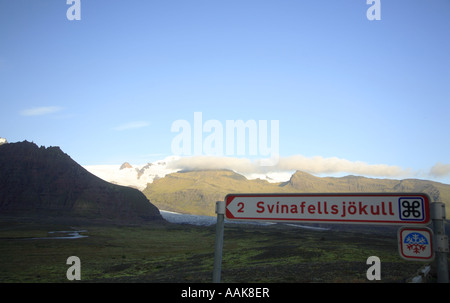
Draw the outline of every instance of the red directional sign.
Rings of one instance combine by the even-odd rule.
[[[254,220],[284,222],[288,221],[336,223],[365,223],[388,224],[427,224],[430,220],[430,199],[427,194],[419,193],[376,193],[366,194],[354,193],[336,194],[325,193],[321,194],[231,194],[226,196],[226,218],[230,220]]]

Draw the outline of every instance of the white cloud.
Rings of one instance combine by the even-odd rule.
[[[430,169],[430,175],[434,177],[445,177],[449,175],[450,175],[450,164],[445,164],[438,162]]]
[[[61,107],[53,106],[48,106],[46,107],[38,107],[26,109],[21,111],[20,114],[24,116],[38,116],[45,115],[57,112],[63,109]]]
[[[192,170],[215,169],[229,169],[245,173],[253,173],[257,172],[257,166],[248,159],[242,158],[223,157],[207,156],[195,156],[191,157],[185,157],[177,159],[172,161],[168,164],[169,168],[178,169]]]
[[[379,177],[397,177],[411,174],[411,172],[398,166],[395,166],[383,164],[370,164],[359,161],[350,161],[345,159],[341,159],[336,157],[326,158],[319,156],[309,158],[301,155],[290,156],[292,157],[281,158],[277,166],[281,170],[300,170],[317,174],[346,173]]]
[[[149,123],[145,121],[133,121],[123,124],[122,124],[113,128],[114,130],[121,131],[133,129],[137,129],[145,127],[149,125]]]
[[[369,164],[358,161],[351,161],[334,157],[328,158],[324,158],[319,156],[313,157],[307,157],[300,155],[280,158],[277,164],[273,166],[262,166],[259,161],[254,161],[244,158],[221,157],[207,156],[197,156],[180,158],[169,163],[170,167],[176,169],[196,170],[203,169],[228,169],[245,174],[260,174],[272,172],[284,172],[300,170],[314,174],[324,174],[343,173],[377,177],[396,177],[411,176],[412,172],[408,169],[404,169],[398,166],[394,166],[383,164]]]

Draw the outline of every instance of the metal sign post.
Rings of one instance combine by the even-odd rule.
[[[440,202],[431,203],[431,216],[433,223],[434,236],[436,244],[435,255],[436,264],[437,270],[437,283],[449,283],[448,266],[447,255],[449,251],[449,247],[448,238],[445,232],[445,204]]]
[[[216,209],[217,219],[216,228],[215,251],[214,262],[213,279],[213,283],[220,283],[221,275],[222,254],[223,246],[224,223],[225,205],[225,201],[216,201]]]

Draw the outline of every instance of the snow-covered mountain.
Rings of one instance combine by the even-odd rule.
[[[141,165],[132,165],[126,162],[121,165],[92,165],[84,166],[85,169],[104,180],[115,184],[133,187],[142,191],[147,185],[147,183],[152,183],[155,179],[164,177],[166,175],[178,171],[177,169],[171,169],[167,168],[167,163],[173,159],[171,158],[165,158],[167,159]]]
[[[143,191],[146,187],[148,183],[152,183],[155,179],[162,178],[169,174],[182,170],[182,169],[170,164],[179,159],[180,157],[172,156],[161,160],[146,164],[136,165],[126,162],[120,165],[88,165],[83,167],[89,171],[89,172],[104,180],[115,184],[133,187]],[[288,172],[274,172],[265,174],[253,173],[249,173],[245,174],[237,171],[235,172],[243,175],[248,179],[262,179],[272,183],[288,181],[292,174]]]

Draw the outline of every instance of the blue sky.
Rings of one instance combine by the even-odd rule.
[[[279,120],[279,152],[289,169],[302,169],[301,165],[329,165],[331,173],[354,174],[383,177],[383,173],[370,173],[377,166],[396,169],[402,173],[385,173],[386,178],[415,177],[450,183],[450,2],[446,0],[381,0],[380,20],[369,21],[365,13],[371,6],[364,0],[238,0],[203,0],[131,1],[81,0],[81,20],[68,21],[66,13],[71,6],[64,0],[0,0],[0,100],[1,104],[0,135],[10,142],[28,140],[44,146],[59,146],[81,165],[103,164],[145,163],[172,155],[171,144],[177,133],[171,132],[171,124],[180,119],[194,123],[194,112],[201,112],[204,120],[217,120],[224,124],[226,120]],[[362,172],[353,168],[360,164],[368,168]],[[324,169],[309,169],[320,174]]]

